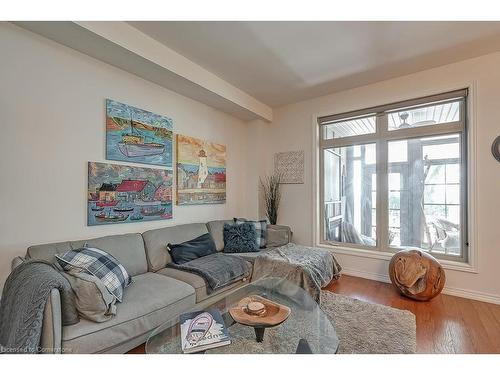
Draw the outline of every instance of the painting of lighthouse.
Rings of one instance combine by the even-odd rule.
[[[225,203],[226,199],[226,146],[178,134],[176,143],[177,147],[177,205],[210,204]]]

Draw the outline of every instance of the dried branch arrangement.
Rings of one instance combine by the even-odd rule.
[[[281,180],[281,174],[274,174],[260,179],[260,184],[265,204],[266,214],[268,219],[271,224],[275,225],[277,222],[278,214],[278,210],[280,202],[281,196],[280,186]]]

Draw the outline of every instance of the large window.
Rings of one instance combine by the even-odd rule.
[[[326,116],[318,119],[320,128],[321,203],[321,242],[350,247],[386,251],[395,251],[402,248],[420,248],[438,257],[467,261],[466,213],[467,203],[466,159],[466,89],[454,92],[338,115]]]

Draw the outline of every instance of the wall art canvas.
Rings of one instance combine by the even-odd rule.
[[[106,99],[106,159],[155,165],[160,165],[168,168],[172,168],[172,152],[173,122],[170,118],[156,114],[112,100]]]
[[[178,134],[177,139],[177,205],[204,204],[225,203],[226,199],[226,146],[186,136]]]
[[[275,172],[276,173],[281,175],[281,183],[288,184],[304,184],[304,151],[290,151],[288,152],[280,152],[275,154],[275,158],[274,162]]]
[[[173,171],[161,169],[144,168],[114,164],[94,162],[88,162],[88,205],[87,222],[89,226],[108,224],[137,222],[172,219],[172,191]]]

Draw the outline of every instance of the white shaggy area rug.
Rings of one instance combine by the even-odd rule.
[[[321,308],[329,318],[334,326],[339,338],[339,346],[338,353],[345,354],[353,353],[360,354],[400,354],[416,352],[416,322],[415,315],[408,311],[362,301],[327,291],[321,291]]]

